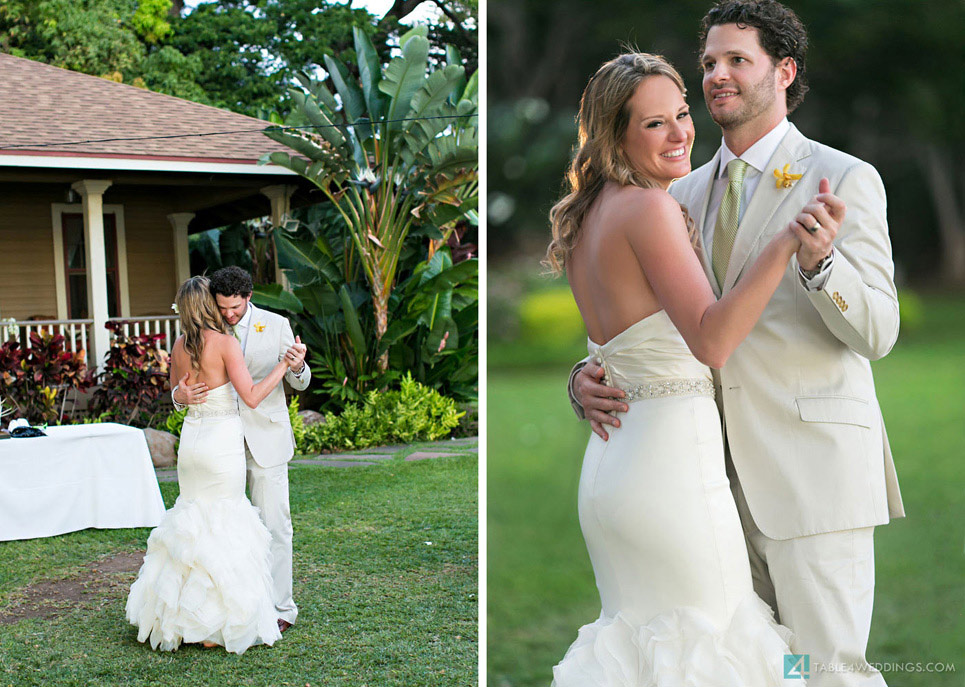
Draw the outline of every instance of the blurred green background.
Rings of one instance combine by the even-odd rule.
[[[547,214],[560,192],[563,172],[575,139],[574,119],[581,91],[593,71],[627,44],[668,57],[686,78],[697,134],[693,166],[707,162],[720,143],[720,134],[703,105],[697,59],[699,21],[712,2],[692,0],[594,3],[574,0],[491,0],[488,5],[488,473],[488,683],[493,687],[549,685],[552,668],[576,636],[577,628],[597,618],[600,604],[577,519],[576,496],[581,459],[590,428],[572,415],[564,389],[571,364],[585,355],[585,333],[565,280],[543,277],[539,262],[549,238]],[[811,90],[791,120],[806,135],[875,164],[885,183],[902,318],[900,340],[890,355],[873,365],[878,394],[891,440],[908,517],[876,530],[877,593],[868,660],[879,663],[955,663],[955,672],[883,671],[890,685],[904,687],[961,685],[965,664],[965,561],[962,554],[965,510],[965,124],[965,3],[954,0],[793,0],[788,3],[808,26],[810,38],[807,69]]]

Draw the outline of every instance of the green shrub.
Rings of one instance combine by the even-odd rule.
[[[288,411],[291,425],[295,441],[296,448],[299,452],[303,452],[306,433],[306,429],[303,418],[299,414],[299,400],[297,396],[293,396],[288,407]]]
[[[174,409],[168,414],[159,428],[180,438],[182,428],[188,409],[186,406],[181,410]]]
[[[374,390],[368,393],[362,405],[351,403],[338,415],[326,413],[325,422],[313,425],[305,430],[305,452],[339,449],[359,449],[379,445],[437,439],[448,435],[458,424],[464,413],[458,411],[455,401],[413,380],[410,373],[401,379],[400,389],[380,392]]]
[[[924,322],[925,318],[925,308],[923,302],[916,292],[906,287],[898,289],[899,314],[900,318],[900,333],[906,334],[914,332],[920,329]]]
[[[527,294],[521,301],[519,309],[520,329],[524,341],[534,344],[555,346],[564,343],[569,343],[582,340],[585,336],[585,330],[578,308],[568,287],[560,286]]]

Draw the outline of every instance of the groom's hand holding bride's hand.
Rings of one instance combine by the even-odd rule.
[[[207,384],[201,381],[192,385],[186,384],[190,373],[185,373],[178,381],[177,390],[174,395],[174,400],[181,405],[189,405],[203,403],[206,398],[208,390]]]
[[[590,360],[576,376],[573,383],[573,389],[576,400],[583,406],[585,418],[589,420],[592,430],[604,440],[608,440],[608,434],[604,427],[605,423],[619,428],[620,422],[611,412],[626,412],[628,408],[627,404],[618,399],[624,398],[625,394],[621,389],[606,386],[601,382],[605,372],[602,366]]]
[[[827,257],[832,251],[834,240],[846,213],[846,203],[831,192],[828,178],[821,178],[818,192],[789,225],[801,242],[801,246],[797,254],[799,264],[803,270],[813,270],[823,258]],[[812,231],[817,226],[816,230]]]
[[[305,359],[307,352],[307,346],[300,341],[300,336],[296,336],[294,344],[287,351],[284,359],[290,368],[295,374],[299,374],[304,369]]]

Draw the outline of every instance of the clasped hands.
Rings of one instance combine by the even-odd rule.
[[[202,381],[192,384],[186,384],[190,373],[185,373],[178,381],[178,387],[173,400],[182,405],[190,405],[203,403],[207,398],[208,385]],[[301,342],[300,336],[296,336],[293,345],[289,347],[282,358],[286,363],[291,371],[297,374],[304,369],[307,346]]]
[[[802,270],[814,270],[819,262],[831,253],[834,240],[846,213],[846,205],[842,199],[831,193],[829,180],[823,177],[819,183],[818,193],[806,204],[798,215],[788,224],[788,228],[800,241],[801,245],[797,253],[798,262]]]
[[[305,362],[305,357],[307,353],[307,346],[302,343],[299,336],[296,336],[294,344],[289,348],[284,356],[284,360],[288,365],[291,371],[298,375],[303,370]]]
[[[821,178],[818,193],[809,201],[789,224],[787,228],[798,238],[801,244],[797,254],[799,264],[803,270],[813,270],[820,261],[831,253],[834,240],[846,214],[846,203],[831,192],[829,179]],[[614,413],[627,412],[628,406],[624,400],[626,393],[618,388],[606,386],[603,382],[604,368],[591,360],[575,375],[572,386],[575,398],[583,408],[585,417],[590,423],[592,430],[604,440],[609,440],[605,425],[620,427],[620,421]]]

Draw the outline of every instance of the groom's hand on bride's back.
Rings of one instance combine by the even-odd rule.
[[[605,369],[601,366],[590,360],[575,377],[573,385],[574,396],[584,409],[584,415],[590,422],[592,430],[604,440],[608,440],[608,434],[605,429],[604,425],[620,426],[620,421],[611,412],[626,412],[628,408],[627,404],[621,400],[626,395],[622,390],[607,386],[602,383]]]
[[[207,383],[201,382],[191,385],[186,384],[190,374],[186,373],[179,379],[178,388],[174,395],[174,400],[181,405],[187,405],[198,404],[204,402],[206,398],[208,390]]]

